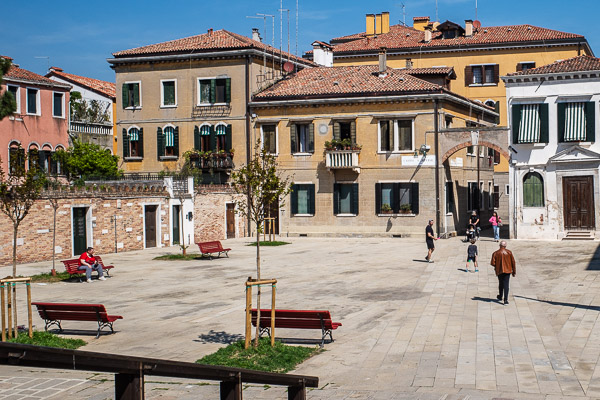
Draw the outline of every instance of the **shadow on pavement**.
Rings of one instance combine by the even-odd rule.
[[[472,298],[472,300],[486,302],[493,302],[497,303],[500,301],[495,298],[484,298],[476,296]]]
[[[542,302],[553,305],[565,306],[569,307],[586,309],[591,310],[600,311],[600,306],[585,305],[581,304],[573,303],[559,302],[548,300],[544,300],[531,298],[523,296],[514,295],[515,299],[517,297],[534,301]]]
[[[588,266],[587,266],[586,270],[599,271],[600,269],[600,244],[596,249],[592,258],[589,262]]]
[[[240,334],[232,334],[222,331],[218,331],[210,330],[208,334],[201,334],[198,339],[194,339],[195,342],[206,343],[213,343],[230,344],[238,341],[244,339],[244,336]]]

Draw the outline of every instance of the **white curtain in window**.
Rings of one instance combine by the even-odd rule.
[[[215,134],[218,135],[225,135],[226,133],[226,126],[224,125],[217,125],[215,129]]]
[[[138,129],[134,128],[131,128],[128,133],[129,139],[129,141],[137,141],[138,139],[138,133],[139,133]]]
[[[165,147],[170,147],[174,146],[174,129],[171,127],[165,127],[164,130]]]
[[[201,127],[200,130],[201,135],[210,135],[210,130],[211,132],[210,126],[206,125],[205,125]]]
[[[521,118],[519,128],[519,138],[518,136],[519,143],[535,143],[539,142],[540,136],[540,130],[541,124],[539,110],[539,104],[524,104],[521,109]]]
[[[585,106],[585,102],[574,102],[572,103],[567,103],[565,109],[565,118],[564,141],[586,141],[586,129]]]

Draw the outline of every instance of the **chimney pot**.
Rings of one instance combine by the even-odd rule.
[[[471,37],[473,34],[473,21],[471,20],[465,20],[465,36],[467,37]]]
[[[252,39],[259,42],[262,42],[262,39],[260,35],[259,30],[258,28],[252,28]]]
[[[379,53],[379,71],[380,75],[385,73],[387,69],[387,60],[386,49],[385,47],[381,47]]]
[[[375,35],[375,18],[376,20],[375,14],[366,14],[366,34],[367,36],[371,36]]]
[[[427,44],[428,43],[432,40],[432,27],[431,25],[427,25],[424,30],[425,36],[424,35],[424,40]]]
[[[213,28],[209,28],[207,31],[208,35],[211,36],[212,36],[213,30]]]

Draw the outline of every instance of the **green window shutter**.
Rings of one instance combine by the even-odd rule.
[[[352,144],[356,144],[356,122],[354,121],[353,120],[350,124],[350,131]]]
[[[217,144],[215,128],[216,127],[212,126],[210,128],[210,150],[212,151],[216,151],[217,149]]]
[[[313,153],[314,153],[314,125],[315,124],[311,123],[308,128],[309,128],[308,147],[308,152]]]
[[[122,108],[125,109],[129,104],[129,91],[128,84],[123,84],[122,87],[122,99],[123,103]]]
[[[539,143],[549,143],[549,124],[548,103],[543,103],[539,105],[540,127],[540,138]]]
[[[175,127],[174,130],[174,153],[178,158],[179,156],[179,131],[178,127]]]
[[[226,135],[225,140],[226,142],[225,147],[227,152],[230,152],[233,147],[232,144],[232,126],[230,123],[226,128]]]
[[[380,183],[376,183],[375,186],[375,214],[380,214],[381,210],[381,194],[382,196],[381,189],[381,185]]]
[[[210,82],[210,102],[212,103],[216,103],[216,79],[211,79]]]
[[[137,107],[140,106],[140,85],[139,83],[135,83],[134,85],[133,83],[133,105]]]
[[[294,185],[296,184],[292,185],[291,198],[291,211],[292,215],[298,214],[298,192],[297,192],[300,185]]]
[[[291,154],[296,153],[297,151],[297,128],[296,124],[292,124],[290,128],[290,140]]]
[[[336,183],[334,183],[333,202],[333,211],[334,215],[340,214],[339,213],[339,198],[340,184]]]
[[[143,135],[143,128],[140,128],[138,137],[139,155],[139,156],[143,158],[144,154]]]
[[[123,157],[129,157],[129,140],[128,136],[127,131],[124,127],[122,131],[123,152]]]
[[[597,103],[593,102],[586,102],[586,141],[591,142],[595,142],[595,104]]]
[[[513,144],[515,144],[519,143],[519,129],[521,118],[521,110],[522,106],[519,104],[513,104],[512,107],[512,122],[511,120],[512,128]]]
[[[412,213],[415,214],[419,214],[419,184],[417,183],[412,183],[411,192],[411,205]]]
[[[558,103],[557,106],[557,122],[558,142],[564,142],[565,124],[565,119],[566,103]]]
[[[315,215],[315,185],[313,184],[309,185],[308,184],[309,192],[309,214],[314,215]]]
[[[226,103],[230,103],[231,101],[231,78],[227,78],[225,82],[225,101]]]
[[[400,209],[400,183],[394,183],[392,187],[391,199],[391,203],[390,205],[394,213],[399,213]]]
[[[358,183],[356,183],[352,184],[351,205],[352,203],[351,213],[357,215],[359,214],[359,196]]]
[[[495,112],[499,115],[496,117],[495,118],[495,124],[500,124],[500,101],[496,101],[494,105]]]
[[[333,129],[333,139],[336,140],[340,140],[341,138],[341,134],[340,123],[338,122],[334,122]]]
[[[201,143],[200,132],[198,126],[194,126],[194,149],[197,150],[201,150]]]
[[[163,157],[165,153],[165,144],[163,132],[161,127],[157,127],[157,156],[160,161],[160,157]]]

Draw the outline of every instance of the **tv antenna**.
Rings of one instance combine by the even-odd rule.
[[[475,0],[475,20],[479,19],[478,18],[478,2],[479,1]]]
[[[275,26],[275,15],[266,14],[262,13],[257,13],[257,15],[265,18],[269,17],[272,18],[272,53],[273,53],[272,57],[273,65],[272,69],[272,73],[274,73],[275,67],[275,59],[274,55],[275,51],[274,44],[275,36],[274,38]],[[267,51],[266,48],[265,51]]]
[[[287,33],[288,39],[287,37],[288,45],[287,51],[288,53],[288,60],[289,62],[290,46],[290,33],[289,29],[290,17],[290,10],[288,9],[281,9],[278,11],[283,12],[287,12]],[[280,58],[282,56],[280,52]]]
[[[266,41],[266,16],[246,16],[246,18],[261,19],[263,19],[263,33],[265,36],[265,43]],[[265,72],[261,71],[261,74],[265,74],[266,77],[266,51],[267,50],[263,51],[263,64],[264,71]]]
[[[435,4],[436,10],[436,22],[439,22],[438,11],[438,0],[436,0]]]
[[[401,3],[402,12],[403,18],[403,25],[406,26],[406,7],[404,3]]]

